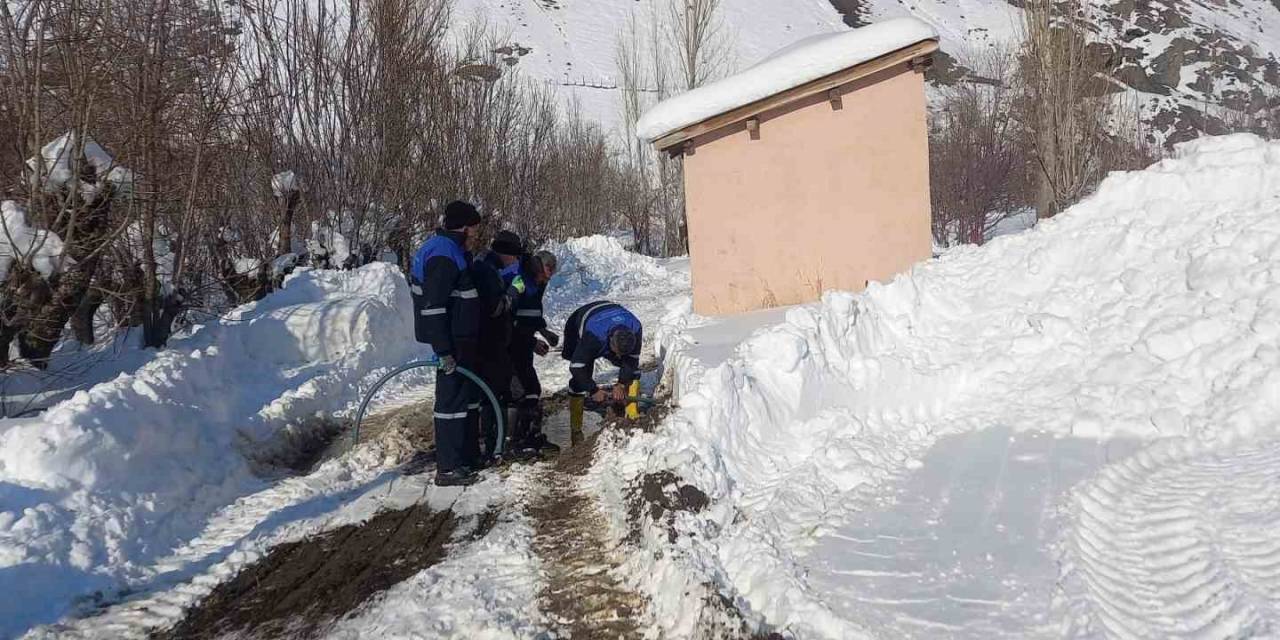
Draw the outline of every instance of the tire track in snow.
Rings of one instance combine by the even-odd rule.
[[[1074,522],[1067,536],[1065,576],[1070,604],[1077,614],[1072,636],[1103,634],[1116,638],[1247,637],[1265,636],[1280,631],[1280,478],[1280,440],[1243,448],[1220,450],[1184,443],[1154,446],[1109,467],[1075,492],[1072,507]]]

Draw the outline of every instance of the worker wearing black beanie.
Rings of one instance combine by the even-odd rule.
[[[472,204],[462,201],[454,201],[446,205],[443,220],[443,227],[447,230],[458,230],[468,226],[480,225],[481,217],[477,209]]]
[[[458,200],[446,205],[442,219],[442,226],[414,253],[409,278],[415,333],[417,341],[429,344],[441,363],[437,371],[433,422],[436,450],[436,484],[443,486],[468,485],[477,481],[475,470],[481,466],[479,446],[479,396],[474,384],[456,372],[458,368],[475,369],[479,354],[481,303],[470,269],[471,257],[466,248],[482,218],[473,205]]]
[[[519,236],[513,232],[504,230],[497,233],[494,238],[491,244],[491,249],[496,253],[508,256],[521,256],[526,253],[525,247]]]

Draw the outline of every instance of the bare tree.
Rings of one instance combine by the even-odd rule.
[[[930,167],[934,238],[939,245],[946,246],[956,242],[983,244],[997,224],[1030,203],[1026,195],[1030,150],[1016,120],[1015,58],[1011,50],[995,48],[965,63],[981,75],[943,89],[940,105],[930,123]]]
[[[720,14],[721,0],[669,0],[668,9],[672,40],[680,70],[684,90],[691,90],[722,74],[728,61],[729,52],[723,34],[723,27]]]
[[[614,228],[630,210],[651,206],[651,191],[605,134],[547,87],[507,72],[498,52],[507,44],[480,20],[452,48],[444,41],[450,18],[446,0],[255,0],[215,4],[199,0],[13,0],[0,6],[0,191],[23,204],[33,228],[62,237],[61,268],[50,278],[36,272],[31,251],[0,281],[0,367],[16,341],[26,359],[42,364],[69,325],[81,343],[94,340],[94,326],[140,327],[145,346],[161,347],[188,314],[208,314],[267,295],[295,263],[328,268],[354,268],[393,250],[405,268],[412,247],[436,226],[441,204],[456,198],[472,199],[489,212],[494,228],[513,227],[534,242]],[[51,183],[44,161],[35,162],[44,144],[68,132],[68,162],[60,170],[77,178]],[[128,182],[109,178],[113,169],[85,155],[93,139],[133,171]],[[282,189],[272,181],[291,170],[302,189]]]
[[[656,153],[646,142],[635,139],[635,126],[644,110],[675,92],[694,89],[727,72],[731,44],[723,31],[720,0],[655,0],[633,13],[624,32],[617,43],[615,55],[623,96],[624,149],[629,175],[619,186],[629,207],[622,212],[641,250],[668,255],[687,253],[687,229],[684,216],[682,159]]]
[[[1107,127],[1116,108],[1107,74],[1111,63],[1098,47],[1090,46],[1093,6],[1082,0],[1028,0],[1023,13],[1024,44],[1022,58],[1023,106],[1030,129],[1038,167],[1036,207],[1039,218],[1051,217],[1082,197],[1101,179],[1106,167],[1104,151],[1108,137]]]

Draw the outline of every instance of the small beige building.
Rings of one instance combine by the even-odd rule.
[[[645,113],[636,132],[664,152],[683,155],[688,233],[695,311],[710,316],[815,301],[827,289],[861,290],[871,281],[885,281],[932,255],[925,87],[922,73],[938,47],[936,34],[930,26],[909,17],[798,42],[742,73],[667,100]]]

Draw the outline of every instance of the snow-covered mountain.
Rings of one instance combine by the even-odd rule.
[[[1098,40],[1107,43],[1117,68],[1114,78],[1140,96],[1150,128],[1170,142],[1186,141],[1204,132],[1223,133],[1223,120],[1280,100],[1280,2],[1264,0],[1089,0],[1091,18]],[[963,62],[981,47],[996,42],[1018,42],[1021,0],[832,0],[843,8],[848,22],[855,24],[909,14],[932,23],[942,36],[944,51]]]
[[[666,0],[454,0],[454,26],[458,33],[467,33],[470,26],[482,21],[511,43],[499,52],[514,68],[553,85],[578,106],[586,116],[615,132],[622,119],[621,92],[618,79],[617,50],[633,16],[644,40],[655,13],[665,11]],[[826,0],[730,0],[723,4],[723,36],[730,48],[729,69],[744,68],[777,49],[803,37],[845,28],[840,15]]]
[[[1171,142],[1189,139],[1201,132],[1221,133],[1224,118],[1280,99],[1280,1],[1267,0],[1093,0],[1094,23],[1099,39],[1113,44],[1111,51],[1119,66],[1115,78],[1139,96],[1153,131]],[[459,26],[483,19],[511,41],[511,66],[556,86],[588,116],[615,130],[621,118],[620,91],[617,87],[616,50],[633,14],[643,26],[665,0],[456,0],[455,11]],[[943,51],[962,66],[988,46],[1019,41],[1021,0],[724,0],[722,29],[732,50],[730,68],[746,67],[770,52],[804,36],[909,14],[931,23],[941,34]],[[935,69],[934,82],[955,81],[964,71],[946,61]]]

